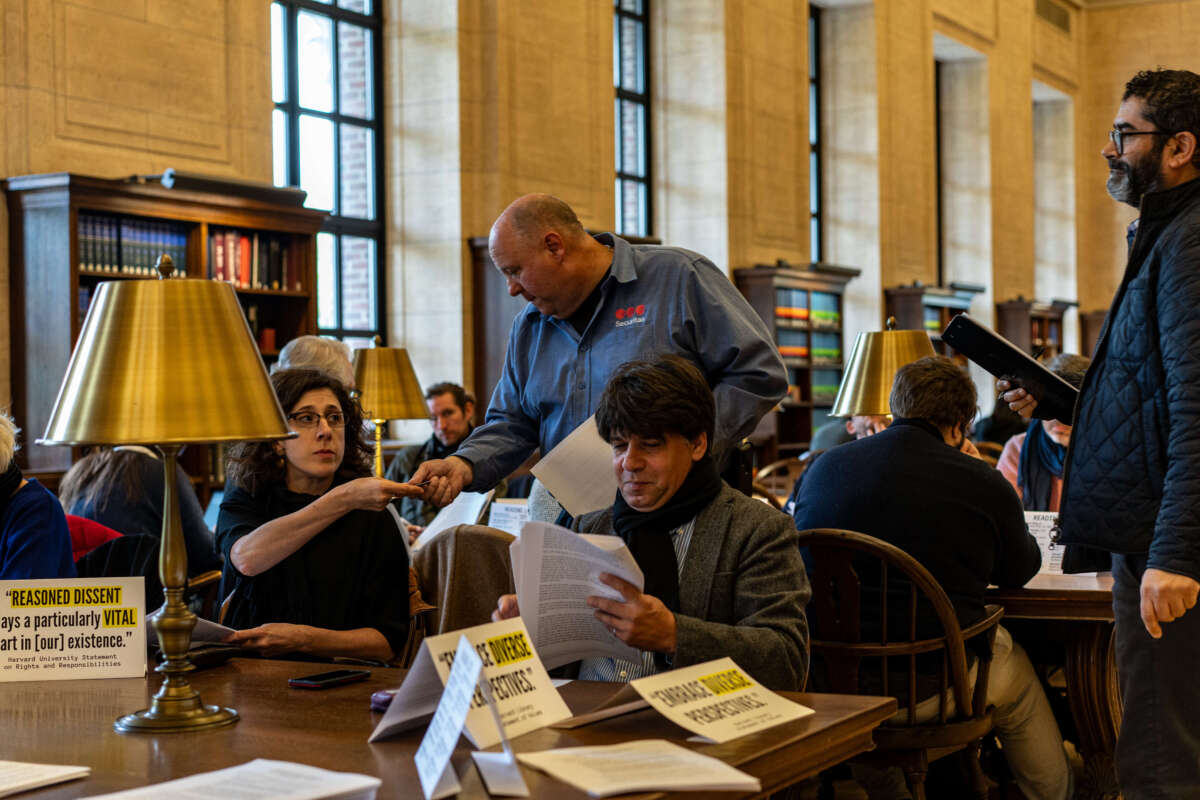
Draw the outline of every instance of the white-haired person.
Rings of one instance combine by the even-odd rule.
[[[0,536],[0,580],[63,578],[76,578],[70,536],[63,510],[55,496],[34,479],[25,479],[15,461],[18,428],[10,417],[0,413]]]
[[[278,359],[271,369],[272,374],[279,371],[289,369],[314,369],[338,379],[348,391],[354,389],[355,383],[350,347],[343,341],[312,335],[304,335],[291,340],[281,349]]]

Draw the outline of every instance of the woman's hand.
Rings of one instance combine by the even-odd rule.
[[[309,626],[284,623],[268,623],[257,627],[234,632],[224,642],[255,650],[268,657],[293,652],[305,652],[312,642],[314,629]]]
[[[375,477],[366,477],[353,480],[332,489],[329,494],[335,494],[345,505],[347,510],[363,509],[381,511],[394,499],[401,496],[422,496],[423,490],[419,487]]]

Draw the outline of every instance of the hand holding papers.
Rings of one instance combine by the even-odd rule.
[[[555,778],[595,797],[643,791],[678,791],[697,790],[759,792],[762,788],[759,780],[715,758],[698,753],[664,740],[640,740],[615,745],[567,748],[517,755],[521,762],[548,773]]]
[[[572,432],[540,460],[531,471],[544,485],[553,497],[573,516],[612,506],[617,488],[610,445],[600,438],[593,415]]]
[[[599,580],[600,573],[610,573],[642,589],[645,577],[622,540],[614,536],[580,534],[546,523],[528,521],[522,529],[522,535],[510,545],[519,608],[543,663],[551,668],[587,657],[614,657],[636,661],[640,659],[640,652],[619,640],[595,616],[594,610],[587,605],[587,596],[598,595],[621,601],[622,596]]]

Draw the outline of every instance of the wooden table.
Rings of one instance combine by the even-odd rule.
[[[1084,783],[1076,794],[1081,798],[1100,797],[1116,788],[1113,755],[1121,718],[1121,701],[1115,666],[1111,574],[1104,573],[1096,576],[1038,574],[1024,587],[1017,589],[990,589],[986,601],[1004,606],[1006,618],[1062,620],[1071,622],[1066,643],[1066,672],[1068,696],[1087,770]]]
[[[207,702],[234,706],[242,719],[231,727],[198,733],[146,735],[114,733],[112,724],[117,715],[144,707],[159,678],[0,683],[0,759],[91,766],[91,777],[38,791],[37,798],[73,798],[140,786],[243,763],[257,757],[301,762],[329,769],[371,774],[384,780],[378,798],[422,796],[412,759],[425,728],[370,745],[366,739],[381,717],[367,708],[371,692],[400,685],[403,670],[375,669],[369,681],[321,691],[288,689],[286,678],[320,671],[320,665],[236,658],[224,666],[193,674],[193,683]],[[666,738],[721,759],[761,779],[764,795],[818,773],[872,747],[872,730],[896,710],[893,698],[798,693],[787,696],[817,710],[806,718],[717,746],[685,742],[688,734],[649,709],[570,731],[538,730],[513,740],[516,751],[620,742],[640,738]],[[462,798],[487,798],[463,738],[452,760],[463,784]],[[522,767],[533,797],[582,798],[587,796],[539,772]],[[580,709],[614,692],[614,685],[575,681],[562,689],[569,706]],[[722,793],[688,793],[687,797],[731,798],[737,795]]]

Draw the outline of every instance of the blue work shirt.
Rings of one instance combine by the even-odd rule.
[[[510,333],[503,374],[492,396],[483,425],[475,429],[455,453],[472,463],[475,473],[469,491],[486,491],[514,470],[539,446],[545,454],[593,414],[610,376],[624,362],[669,353],[681,355],[695,363],[713,388],[716,404],[715,452],[719,452],[751,432],[760,418],[780,401],[788,388],[785,368],[766,326],[724,273],[702,255],[679,248],[631,244],[608,232],[595,237],[614,251],[611,269],[601,283],[600,302],[582,335],[566,320],[543,315],[531,303],[515,318]]]

